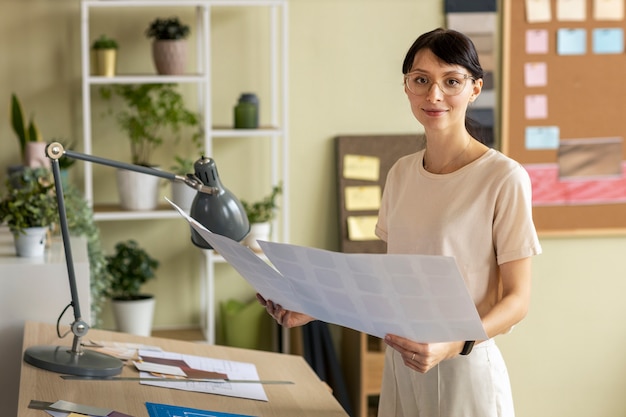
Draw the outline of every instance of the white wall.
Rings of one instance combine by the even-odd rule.
[[[337,250],[335,168],[332,138],[341,134],[415,132],[419,130],[402,93],[400,65],[405,52],[418,34],[443,24],[443,0],[290,0],[290,122],[291,242],[303,245]],[[542,238],[545,253],[534,260],[534,289],[530,316],[511,333],[498,339],[510,368],[519,417],[612,417],[626,414],[626,403],[622,400],[626,369],[626,331],[620,320],[626,316],[626,306],[621,297],[625,289],[626,264],[622,258],[626,243],[626,235],[590,238],[582,237]],[[59,137],[82,140],[79,49],[79,3],[75,0],[3,0],[0,18],[0,50],[4,56],[0,68],[0,115],[7,115],[10,92],[17,92],[28,112],[33,112],[46,138]],[[133,236],[145,243],[162,262],[159,277],[145,288],[158,294],[156,327],[184,326],[198,324],[198,287],[196,252],[189,247],[185,224],[170,220],[158,222],[106,223],[104,247],[110,251],[116,241]],[[241,16],[225,13],[219,17],[214,45],[216,56],[235,60],[233,64],[219,69],[221,75],[232,74],[231,85],[215,89],[220,106],[215,118],[228,119],[238,92],[255,87],[259,69],[246,67],[237,61],[238,52],[255,54],[257,42],[253,18],[243,31],[236,23]],[[217,159],[222,179],[236,194],[251,198],[265,194],[262,184],[251,181],[241,167],[252,167],[264,173],[265,166],[251,159],[255,145],[227,145]],[[99,24],[104,30],[116,32],[123,42],[120,52],[123,68],[149,68],[148,41],[141,35],[147,22],[145,17],[114,14]],[[235,275],[220,267],[216,290],[221,298],[251,296],[251,290]],[[99,119],[99,130],[108,140],[100,148],[118,158],[127,158],[125,143],[113,122]],[[0,140],[4,141],[0,155],[0,177],[18,157],[17,142],[8,124],[0,120]],[[98,186],[110,194],[116,191],[106,172],[101,173]],[[80,167],[73,175],[80,178]]]

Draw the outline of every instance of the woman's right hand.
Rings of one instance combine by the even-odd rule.
[[[300,313],[283,309],[279,304],[276,304],[270,300],[266,300],[261,294],[257,293],[256,296],[261,305],[265,307],[267,312],[281,325],[286,328],[301,326],[315,320],[313,317]]]

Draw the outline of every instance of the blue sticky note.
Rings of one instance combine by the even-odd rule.
[[[542,126],[540,127],[526,127],[525,134],[525,148],[531,150],[558,149],[560,138],[560,130],[558,126]]]
[[[623,29],[619,28],[599,28],[593,30],[593,52],[597,54],[620,54],[624,52]]]
[[[586,29],[559,29],[557,32],[557,53],[561,55],[581,55],[586,53]]]

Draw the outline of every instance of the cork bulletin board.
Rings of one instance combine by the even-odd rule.
[[[541,234],[585,234],[626,233],[626,125],[626,55],[624,51],[624,34],[626,30],[624,15],[624,0],[521,0],[502,2],[503,63],[502,68],[502,151],[522,164],[529,172],[533,185],[533,210],[536,227]]]
[[[402,156],[416,152],[426,146],[422,135],[414,134],[410,135],[348,135],[335,137],[335,141],[338,190],[339,235],[340,251],[348,253],[386,253],[386,243],[374,236],[373,230],[378,213],[378,209],[387,174],[392,165]]]

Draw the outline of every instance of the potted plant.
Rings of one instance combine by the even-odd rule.
[[[34,167],[42,166],[46,167],[50,167],[50,161],[45,155],[45,148],[46,144],[43,140],[41,135],[34,121],[34,117],[32,114],[27,125],[20,101],[14,92],[11,97],[10,114],[10,119],[13,130],[18,139],[23,166]]]
[[[181,140],[183,127],[196,128],[191,134],[193,140],[200,136],[199,125],[199,115],[185,108],[183,98],[176,88],[176,84],[118,84],[100,88],[101,97],[110,102],[115,95],[123,101],[124,106],[115,105],[116,111],[115,116],[119,126],[125,131],[130,141],[131,159],[132,164],[155,167],[152,158],[153,152],[164,143],[167,138],[173,136],[174,140]],[[158,201],[158,190],[159,178],[126,170],[118,170],[118,188],[120,192],[121,204],[123,208],[133,210],[150,210],[156,208]],[[108,114],[113,114],[113,103],[111,103]],[[138,190],[143,190],[143,195],[133,188],[128,186],[136,186]],[[136,184],[147,180],[148,184]]]
[[[17,256],[28,257],[41,257],[45,252],[47,232],[50,230],[50,226],[56,221],[58,216],[56,200],[51,173],[47,168],[40,167],[34,168],[25,167],[21,171],[13,172],[6,182],[6,192],[0,203],[0,223],[6,223],[13,234],[15,242]]]
[[[116,57],[118,48],[118,44],[116,40],[103,34],[92,43],[92,47],[94,62],[94,74],[99,76],[112,77],[115,75],[116,69]]]
[[[127,241],[116,243],[113,255],[106,256],[106,269],[111,278],[110,287],[106,290],[106,294],[112,301],[114,314],[118,330],[124,332],[146,336],[150,336],[155,302],[154,295],[141,293],[141,287],[149,280],[155,278],[155,272],[159,266],[159,262],[153,258],[132,239]]]
[[[165,75],[177,75],[185,73],[187,58],[187,38],[190,32],[189,26],[183,23],[176,17],[171,17],[167,18],[157,18],[151,22],[145,32],[145,34],[149,39],[153,39],[152,46],[152,54],[154,63],[158,74]]]
[[[249,233],[243,241],[243,244],[256,251],[260,251],[261,249],[256,240],[268,240],[271,232],[271,222],[275,217],[278,206],[276,200],[282,192],[282,184],[278,184],[272,188],[272,192],[261,200],[251,203],[244,200],[240,200],[246,212],[251,227]]]

